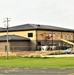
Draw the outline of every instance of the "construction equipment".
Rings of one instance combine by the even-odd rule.
[[[49,46],[41,46],[41,50],[43,51],[47,51],[48,47]]]
[[[54,36],[54,38],[60,40],[69,44],[74,45],[74,43],[64,39],[57,37]]]
[[[72,45],[74,48],[74,43],[64,39],[54,36],[49,36],[45,38],[51,39],[49,38],[54,38],[58,40],[60,40],[67,43]],[[73,48],[72,47],[72,49],[73,49]]]

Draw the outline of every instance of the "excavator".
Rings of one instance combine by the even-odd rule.
[[[64,39],[54,36],[48,36],[46,37],[47,39],[54,38],[58,40],[60,40],[67,43],[72,45],[72,50],[74,50],[74,43]]]

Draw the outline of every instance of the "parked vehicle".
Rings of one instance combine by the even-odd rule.
[[[69,54],[74,54],[74,50],[73,50],[70,48],[66,50],[65,49],[64,53]]]

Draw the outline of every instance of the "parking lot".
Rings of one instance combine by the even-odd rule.
[[[0,70],[0,75],[74,75],[74,69],[72,68],[73,69],[60,68],[59,69],[55,68],[50,68],[52,69],[48,68],[5,68],[1,67]]]

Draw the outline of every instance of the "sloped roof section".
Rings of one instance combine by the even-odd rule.
[[[30,41],[30,39],[23,37],[15,35],[8,35],[8,40],[11,41]],[[0,41],[6,41],[7,39],[7,35],[2,35],[4,36],[0,36]]]
[[[42,25],[41,28],[44,29],[51,30],[62,31],[73,31],[74,33],[74,30],[66,28],[59,27],[47,25]]]
[[[20,25],[12,27],[9,28],[9,31],[13,31],[22,30],[26,30],[35,29],[35,27],[30,24],[22,24],[24,25]]]
[[[0,31],[6,31],[6,28],[1,28],[0,26]]]
[[[63,31],[70,31],[74,32],[74,30],[65,28],[53,26],[49,25],[45,25],[33,24],[22,24],[24,25],[20,25],[12,27],[9,28],[9,31],[14,31],[27,30],[39,30],[37,29],[44,30],[50,30]],[[4,31],[2,30],[6,31],[6,29],[1,30]]]

